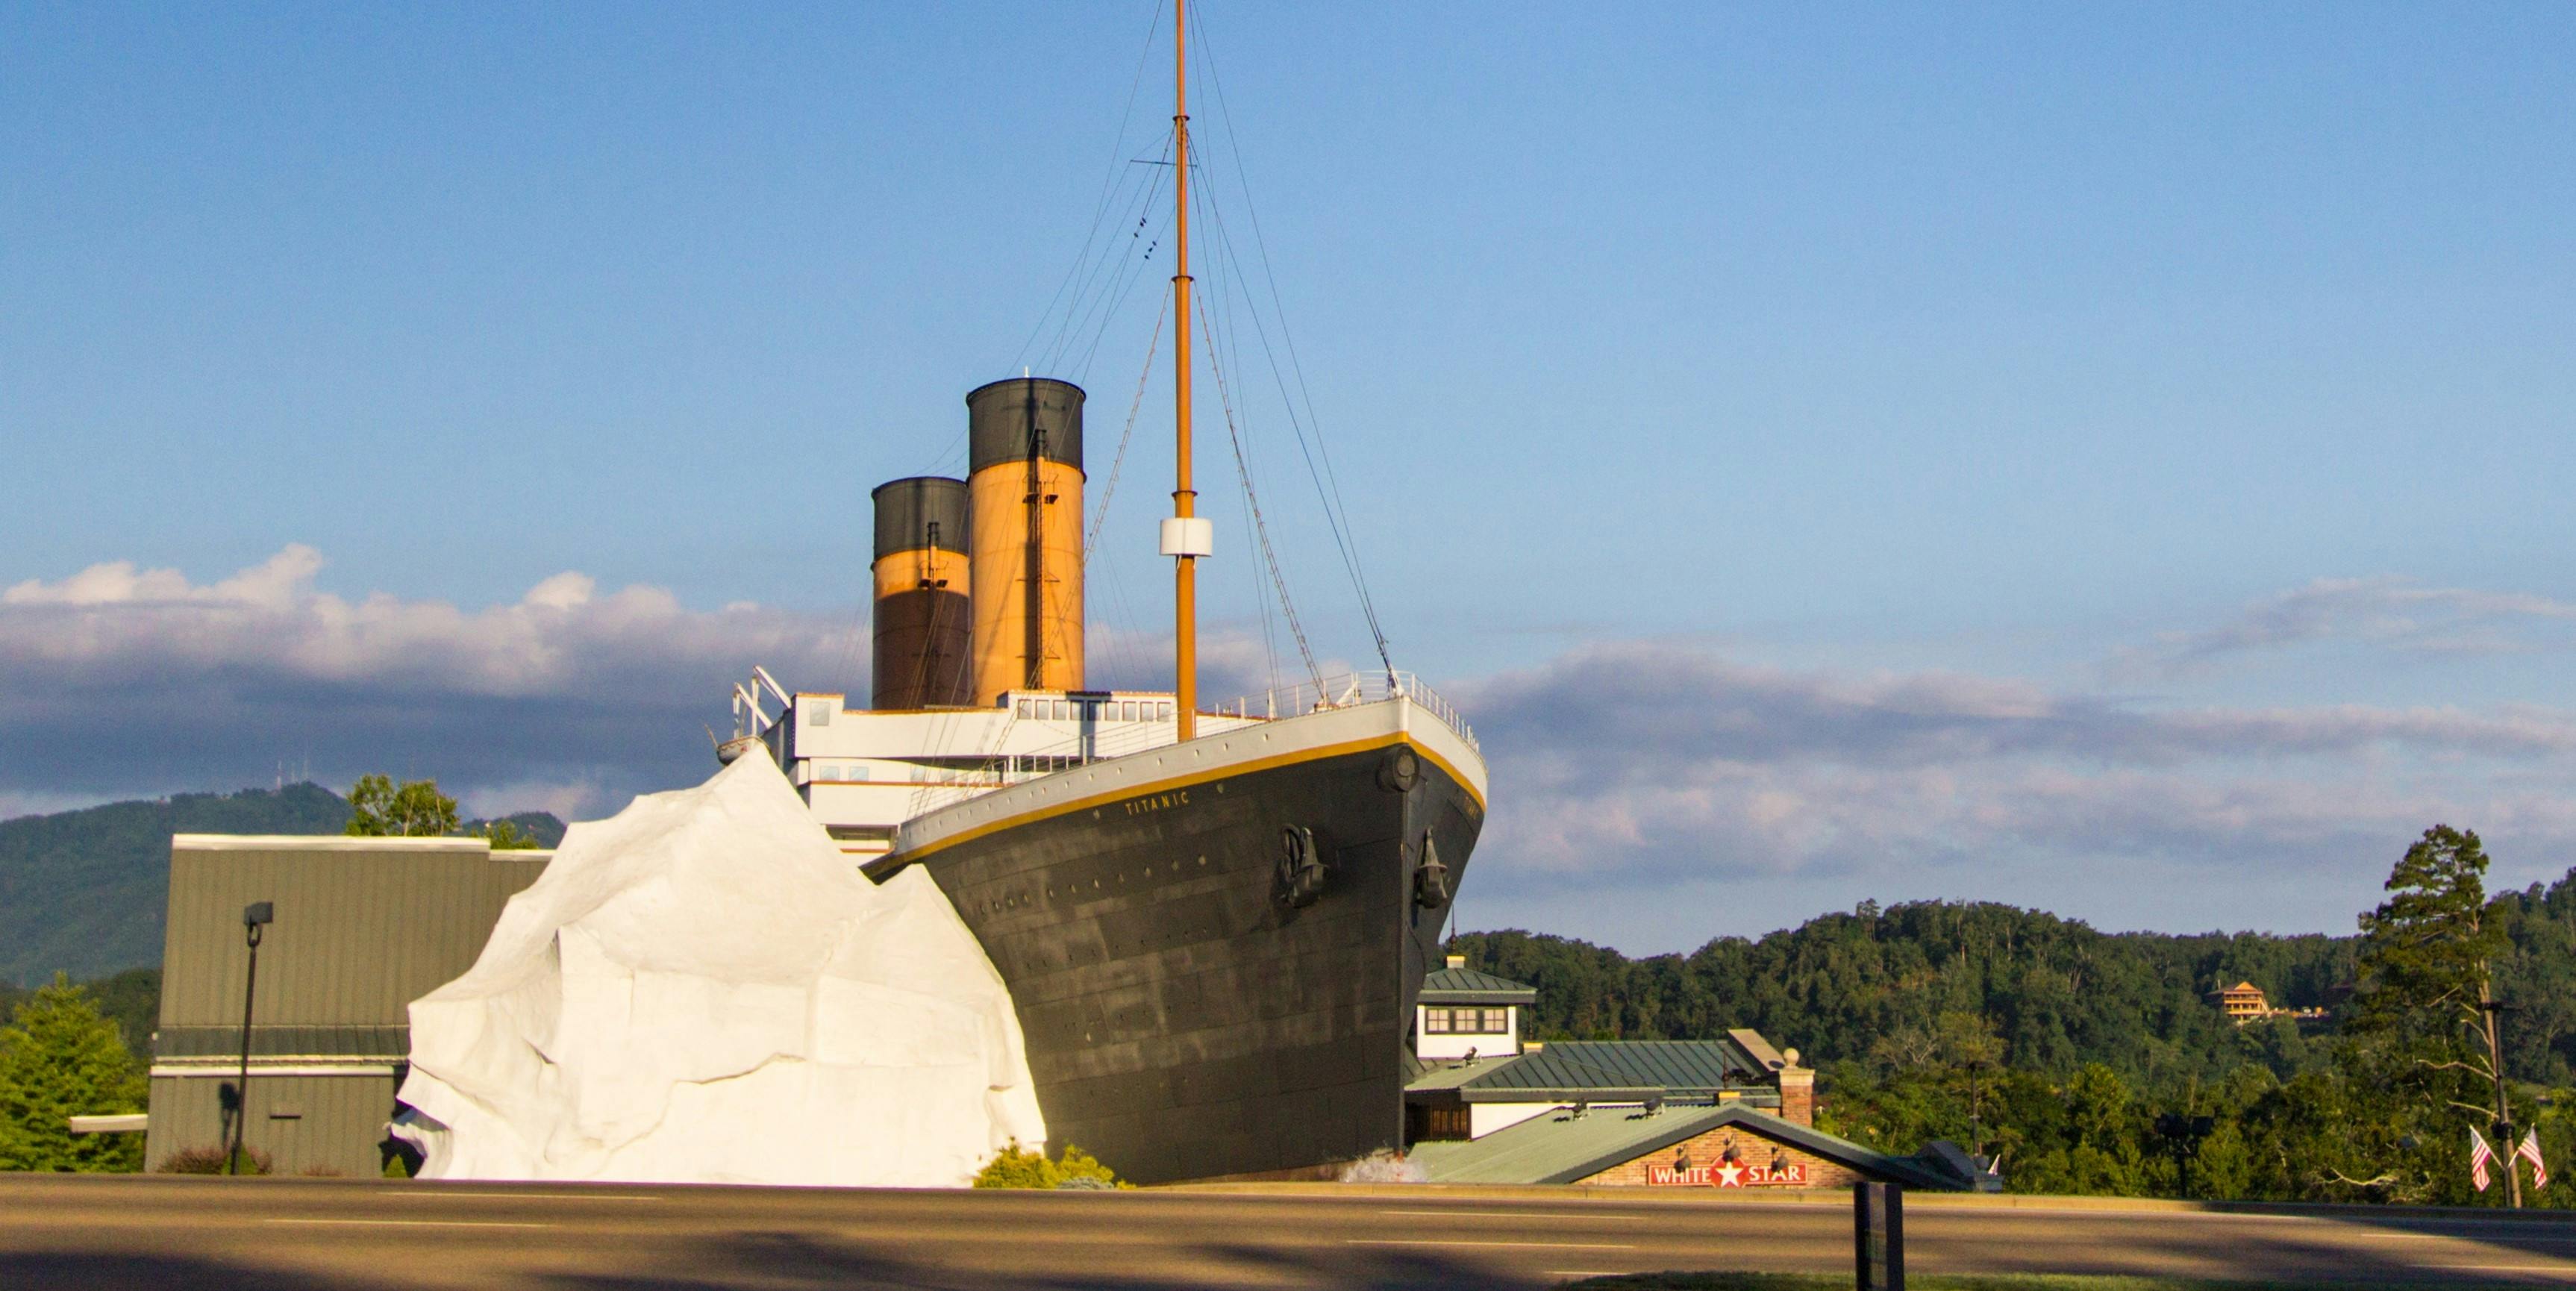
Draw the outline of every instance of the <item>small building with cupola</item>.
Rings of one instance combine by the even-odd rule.
[[[1721,1189],[1832,1188],[1872,1179],[1938,1190],[1995,1190],[2000,1178],[1952,1144],[1937,1143],[1910,1157],[1890,1156],[1814,1128],[1814,1071],[1753,1029],[1734,1029],[1711,1039],[1541,1042],[1527,1038],[1537,991],[1531,986],[1470,968],[1454,955],[1427,976],[1417,1002],[1406,1120],[1407,1162],[1430,1182],[1685,1187]]]

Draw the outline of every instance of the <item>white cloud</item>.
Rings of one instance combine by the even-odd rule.
[[[660,588],[638,585],[603,593],[591,577],[571,570],[542,580],[515,602],[475,609],[378,593],[350,600],[315,586],[325,562],[313,548],[292,544],[254,567],[203,585],[174,570],[105,562],[54,581],[27,580],[0,593],[0,781],[20,796],[226,788],[268,781],[274,763],[306,764],[332,784],[371,769],[441,777],[483,809],[521,810],[483,789],[522,785],[550,803],[596,809],[620,793],[678,782],[705,760],[704,722],[721,721],[727,684],[757,661],[804,686],[834,687],[843,659],[865,660],[846,620],[739,604],[694,611]]]
[[[2482,829],[2505,864],[2557,867],[2576,849],[2576,713],[2539,706],[2157,706],[1977,673],[1804,671],[1751,665],[1701,645],[1600,642],[1531,668],[1451,685],[1492,759],[1494,811],[1467,896],[1471,911],[1527,910],[1542,927],[1615,938],[1623,929],[1552,925],[1550,911],[1660,908],[1657,938],[1752,930],[1869,896],[1937,894],[2092,902],[2197,922],[2244,922],[2244,891],[2265,892],[2270,926],[2344,926],[2409,837],[2437,819]],[[281,763],[342,786],[362,771],[437,777],[477,815],[543,808],[571,818],[615,809],[630,793],[697,781],[713,765],[704,727],[724,723],[727,686],[759,661],[793,685],[864,695],[866,647],[846,612],[811,616],[744,603],[698,611],[647,585],[606,590],[578,571],[552,575],[510,602],[475,609],[381,593],[349,599],[318,588],[322,556],[298,545],[208,584],[119,561],[0,592],[0,815],[117,798],[268,783]],[[2302,588],[2227,628],[2163,639],[2171,658],[2206,656],[2360,629],[2403,644],[2450,638],[2478,616],[2525,626],[2568,619],[2567,607],[2538,598],[2420,589],[2383,581]],[[1201,643],[1207,696],[1258,695],[1273,675],[1270,645],[1243,624],[1213,624]],[[1169,635],[1093,630],[1089,657],[1095,685],[1167,685]],[[1706,910],[1672,909],[1675,892],[1705,893]],[[1289,682],[1303,674],[1292,647],[1280,661]]]
[[[2252,603],[2223,624],[2207,629],[2163,634],[2151,645],[2121,652],[2111,663],[2115,677],[2166,679],[2204,670],[2231,656],[2336,640],[2358,641],[2416,654],[2499,654],[2576,647],[2576,605],[2535,594],[2424,586],[2402,577],[2323,579]]]
[[[1478,862],[1488,900],[1613,885],[1646,894],[1675,883],[1729,882],[1741,890],[1841,875],[1855,898],[1940,878],[1941,889],[2011,900],[2016,875],[2034,866],[2106,867],[2098,899],[2141,898],[2145,873],[2194,875],[2210,922],[2251,915],[2228,904],[2239,875],[2379,873],[2421,828],[2440,820],[2484,829],[2502,853],[2559,865],[2576,837],[2576,714],[2537,708],[2148,708],[2001,679],[1943,674],[1853,676],[1752,667],[1693,646],[1629,642],[1588,647],[1533,669],[1457,687],[1493,763],[1495,810]]]
[[[406,600],[380,592],[352,602],[313,587],[323,559],[310,547],[290,545],[265,562],[211,585],[193,585],[177,570],[138,570],[128,561],[96,565],[53,583],[27,580],[0,593],[0,665],[37,674],[59,672],[86,681],[202,670],[324,682],[361,682],[490,697],[534,696],[598,690],[615,679],[708,661],[766,658],[776,665],[826,666],[836,629],[824,620],[746,606],[694,613],[662,589],[637,584],[600,597],[593,579],[574,571],[548,577],[515,603],[469,612],[444,602]]]

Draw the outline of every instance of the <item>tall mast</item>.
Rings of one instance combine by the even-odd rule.
[[[1192,467],[1191,281],[1188,256],[1190,151],[1186,102],[1186,0],[1174,0],[1175,24],[1176,271],[1173,277],[1175,329],[1176,486],[1173,494],[1180,541],[1166,540],[1166,550],[1177,557],[1175,591],[1178,740],[1194,739],[1196,694],[1195,562],[1205,542],[1197,539],[1202,527],[1193,523],[1195,494]]]

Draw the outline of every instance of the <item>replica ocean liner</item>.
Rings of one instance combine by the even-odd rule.
[[[724,753],[764,742],[826,827],[875,879],[920,866],[942,887],[1010,987],[1051,1139],[1080,1145],[1138,1182],[1317,1172],[1401,1142],[1408,1039],[1418,991],[1485,815],[1486,770],[1470,728],[1434,692],[1394,670],[1210,705],[1197,694],[1195,565],[1212,554],[1210,522],[1193,514],[1188,253],[1190,142],[1182,59],[1175,57],[1176,514],[1162,521],[1161,552],[1175,561],[1176,686],[1170,693],[1084,689],[1083,390],[1065,381],[1021,376],[967,394],[969,478],[907,478],[875,489],[872,697],[866,710],[838,695],[789,691],[762,669],[734,692],[738,731]]]

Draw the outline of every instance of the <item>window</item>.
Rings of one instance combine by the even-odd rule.
[[[830,705],[824,701],[808,704],[806,711],[809,726],[822,726],[829,725],[831,716]]]
[[[1467,1034],[1500,1035],[1510,1032],[1510,1009],[1496,1009],[1430,1007],[1425,1009],[1423,1029],[1426,1034]]]
[[[1138,721],[1139,704],[1135,701],[1123,701],[1122,706],[1122,721]]]
[[[1156,721],[1168,721],[1172,719],[1172,704],[1168,702],[1161,702],[1156,705]]]
[[[1033,717],[1031,700],[1022,699],[1017,702],[1017,716],[1022,719],[1029,719]]]
[[[1464,1105],[1427,1105],[1416,1104],[1407,1106],[1409,1137],[1414,1142],[1430,1140],[1464,1140],[1470,1138],[1472,1126],[1469,1109]]]
[[[1062,721],[1071,720],[1072,716],[1070,701],[1059,699],[1052,702],[1053,720]]]

